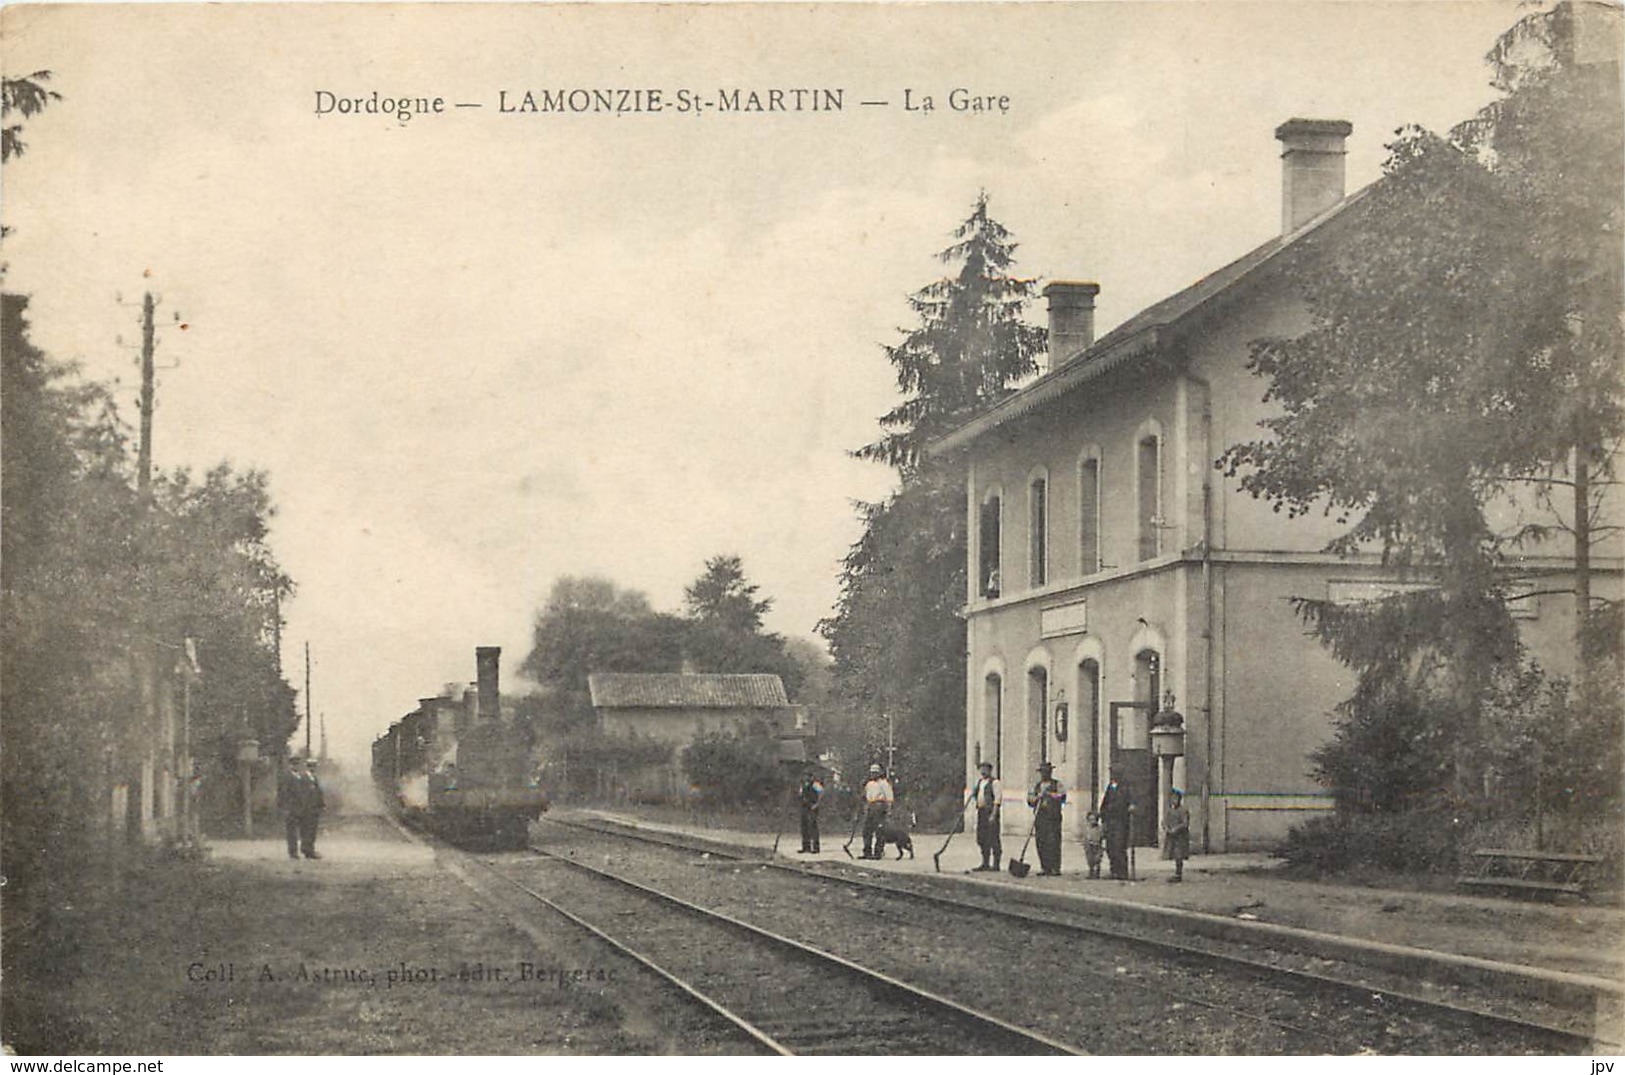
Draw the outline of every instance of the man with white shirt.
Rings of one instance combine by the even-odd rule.
[[[863,787],[864,812],[863,817],[863,836],[864,844],[863,859],[881,859],[884,846],[884,829],[895,795],[893,787],[878,764],[872,764],[869,768],[869,777]]]

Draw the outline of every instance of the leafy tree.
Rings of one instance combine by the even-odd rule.
[[[130,759],[153,748],[156,729],[136,717],[144,707],[139,681],[148,673],[167,679],[189,637],[198,640],[205,676],[193,693],[191,742],[208,778],[232,767],[229,744],[245,731],[271,743],[290,734],[295,722],[291,690],[279,674],[273,642],[280,600],[293,592],[266,544],[272,506],[264,474],[238,475],[222,464],[197,483],[185,469],[158,477],[149,500],[135,493],[125,432],[106,387],[77,380],[73,367],[53,362],[28,340],[25,298],[4,294],[0,344],[0,451],[6,474],[0,572],[5,638],[0,674],[5,710],[3,765],[8,865],[29,878],[69,876],[86,858],[107,814],[107,788],[132,779]]]
[[[866,716],[836,747],[849,770],[882,755],[889,726],[913,788],[958,790],[963,780],[965,628],[957,613],[965,592],[965,495],[955,475],[923,454],[930,441],[1012,392],[1016,382],[1034,372],[1046,338],[1044,330],[1020,320],[1034,282],[1011,275],[1016,247],[1008,230],[992,218],[983,192],[940,259],[959,269],[920,290],[908,300],[921,321],[899,344],[884,348],[906,400],[880,418],[885,435],[854,454],[897,468],[902,484],[898,493],[882,502],[859,505],[865,531],[843,562],[842,590],[834,615],[819,624],[835,662],[836,688],[848,711]]]
[[[675,618],[656,613],[642,592],[621,589],[605,578],[564,576],[556,580],[533,628],[533,646],[520,669],[542,687],[551,711],[558,714],[566,728],[577,728],[593,720],[587,676],[597,672],[668,672],[680,670],[682,658],[680,624]]]
[[[1577,566],[1576,664],[1584,672],[1599,664],[1587,621],[1610,611],[1590,593],[1591,545],[1607,532],[1597,521],[1622,431],[1620,306],[1622,169],[1617,8],[1563,4],[1525,17],[1499,40],[1489,57],[1502,98],[1444,137],[1407,127],[1393,145],[1384,178],[1337,222],[1303,244],[1292,270],[1310,306],[1312,328],[1296,338],[1255,341],[1251,362],[1280,411],[1263,423],[1267,436],[1228,449],[1218,465],[1289,517],[1320,509],[1349,528],[1329,547],[1340,554],[1378,547],[1388,563],[1416,571],[1438,587],[1432,594],[1346,610],[1310,601],[1299,605],[1319,636],[1361,675],[1355,695],[1344,708],[1339,740],[1321,760],[1323,774],[1358,787],[1383,726],[1420,746],[1429,736],[1451,745],[1450,785],[1467,794],[1506,697],[1517,697],[1530,720],[1533,694],[1504,689],[1522,659],[1506,600],[1536,589],[1517,569],[1523,555],[1566,530]],[[1597,28],[1613,45],[1600,64],[1581,46]],[[1556,509],[1560,489],[1573,493],[1567,514]]]
[[[43,70],[25,76],[0,80],[0,116],[9,117],[14,111],[26,119],[36,115],[51,101],[61,99],[61,95],[43,86],[51,77],[51,71]],[[22,122],[4,125],[0,132],[0,160],[8,160],[25,152],[26,147],[21,138]]]
[[[762,630],[762,617],[772,608],[772,599],[757,599],[758,585],[747,581],[739,555],[718,555],[708,560],[701,576],[685,589],[684,655],[695,672],[740,674],[758,673],[779,675],[791,699],[797,697],[802,678],[802,669],[786,652],[783,636]]]
[[[5,643],[0,649],[0,687],[5,715],[0,775],[4,815],[6,872],[18,885],[11,895],[26,902],[57,879],[70,886],[73,867],[89,860],[98,789],[106,786],[119,730],[113,715],[131,707],[128,629],[136,614],[130,586],[129,541],[135,498],[126,481],[121,435],[106,388],[78,381],[74,367],[50,360],[28,337],[26,296],[0,294],[0,457],[5,471],[0,532],[0,605]]]
[[[602,793],[616,751],[600,730],[591,702],[588,675],[599,672],[672,672],[680,670],[683,657],[682,620],[655,612],[644,593],[619,588],[607,578],[565,576],[556,580],[533,626],[533,646],[520,669],[540,686],[541,694],[518,703],[519,716],[534,723],[546,754],[549,786],[562,795]]]

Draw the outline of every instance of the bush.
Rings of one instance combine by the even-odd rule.
[[[1458,874],[1476,842],[1470,836],[1475,826],[1449,811],[1435,809],[1393,814],[1338,813],[1293,827],[1277,854],[1294,867],[1318,874],[1336,873],[1358,868],[1373,868],[1402,873]]]
[[[743,736],[721,733],[703,733],[681,752],[682,767],[690,782],[703,799],[711,802],[738,804],[767,802],[786,787],[790,778],[779,762],[777,741],[766,736]]]
[[[1619,898],[1623,834],[1613,817],[1547,817],[1539,834],[1531,817],[1493,817],[1474,819],[1461,812],[1438,807],[1399,814],[1368,814],[1342,812],[1293,827],[1276,854],[1294,869],[1315,876],[1360,870],[1453,877],[1474,872],[1473,852],[1479,848],[1506,847],[1601,855],[1604,863],[1592,874],[1593,898]]]

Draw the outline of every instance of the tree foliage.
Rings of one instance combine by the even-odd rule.
[[[695,672],[740,674],[755,673],[779,675],[790,698],[798,698],[804,672],[787,651],[783,636],[763,630],[762,617],[772,608],[772,599],[757,599],[758,586],[748,581],[739,555],[720,555],[709,558],[701,575],[685,589],[684,655]]]
[[[859,457],[883,462],[909,476],[919,464],[923,447],[973,413],[1008,395],[1013,384],[1037,371],[1036,358],[1046,350],[1046,331],[1020,320],[1027,302],[1033,297],[1034,281],[1010,275],[1017,247],[1009,231],[990,215],[986,192],[979,193],[969,217],[954,231],[955,242],[938,254],[943,263],[959,266],[957,271],[922,288],[907,300],[921,323],[905,333],[902,342],[884,347],[904,400],[880,418],[885,435],[855,452]]]
[[[768,803],[786,787],[789,778],[779,762],[775,741],[764,734],[738,735],[723,733],[704,733],[681,751],[681,765],[692,786],[708,801],[735,805]]]
[[[245,733],[269,743],[286,738],[296,724],[292,690],[280,676],[274,646],[280,601],[293,591],[269,549],[267,527],[273,511],[265,475],[217,466],[199,481],[184,469],[157,476],[148,499],[136,493],[126,433],[107,387],[82,381],[71,366],[53,361],[29,340],[24,296],[0,295],[0,453],[6,474],[0,556],[5,643],[0,677],[5,709],[3,771],[7,872],[24,878],[70,872],[108,814],[108,789],[133,780],[133,757],[155,747],[156,729],[144,722],[141,680],[148,668],[168,679],[192,638],[204,674],[192,696],[189,738],[205,783],[222,781],[232,766],[231,743]]]
[[[61,100],[61,95],[45,86],[52,76],[49,70],[41,70],[25,76],[0,80],[0,117],[10,117],[15,113],[26,119],[38,114],[50,101]],[[0,131],[0,160],[8,160],[25,152],[26,146],[21,139],[23,123],[6,123]]]
[[[1428,580],[1436,589],[1346,609],[1308,601],[1299,606],[1322,641],[1360,674],[1355,694],[1342,708],[1337,740],[1319,758],[1322,777],[1385,809],[1429,789],[1467,795],[1496,764],[1492,740],[1508,736],[1508,713],[1529,726],[1555,705],[1523,658],[1506,600],[1552,586],[1520,569],[1529,553],[1574,556],[1577,615],[1575,661],[1583,677],[1610,665],[1583,640],[1600,637],[1587,620],[1614,612],[1591,594],[1588,565],[1593,543],[1618,534],[1601,523],[1625,413],[1620,392],[1623,164],[1617,8],[1567,3],[1527,15],[1499,39],[1489,58],[1502,98],[1443,137],[1412,126],[1398,133],[1382,181],[1301,246],[1291,269],[1308,302],[1312,327],[1298,337],[1256,340],[1250,367],[1269,382],[1264,399],[1277,407],[1261,438],[1229,448],[1218,465],[1288,517],[1319,510],[1346,526],[1330,551],[1380,550],[1386,563]],[[1593,708],[1594,719],[1618,725],[1617,705]],[[1393,774],[1384,790],[1373,773],[1384,766]]]
[[[685,613],[691,620],[715,623],[730,630],[745,633],[758,632],[762,626],[762,617],[773,607],[771,599],[756,600],[758,586],[748,581],[744,574],[742,559],[739,555],[719,555],[706,560],[704,573],[684,590]]]
[[[1008,230],[990,216],[987,195],[982,193],[940,257],[958,270],[923,288],[908,300],[921,322],[899,344],[884,348],[906,399],[879,419],[885,435],[854,454],[898,469],[902,488],[886,501],[859,505],[865,531],[843,562],[841,594],[833,616],[819,624],[834,657],[836,690],[852,720],[839,745],[840,761],[850,772],[884,754],[889,726],[899,748],[898,765],[918,789],[960,788],[963,759],[965,637],[958,611],[966,591],[965,493],[955,474],[922,455],[926,444],[1013,391],[1016,382],[1034,372],[1046,338],[1044,330],[1021,321],[1034,282],[1011,275],[1016,247]]]
[[[783,637],[761,630],[761,616],[771,608],[771,599],[757,598],[758,587],[748,581],[739,556],[716,556],[707,561],[705,571],[685,591],[685,617],[657,612],[642,592],[622,589],[601,577],[560,577],[534,623],[532,649],[520,668],[542,688],[539,696],[521,705],[521,716],[536,723],[547,746],[553,787],[578,794],[600,794],[610,785],[609,774],[645,764],[662,748],[603,734],[592,706],[588,678],[593,673],[671,673],[686,670],[703,673],[763,673],[779,675],[793,699],[804,675],[801,665],[787,653]]]

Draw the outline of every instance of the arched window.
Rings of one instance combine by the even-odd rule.
[[[1138,558],[1142,561],[1152,559],[1160,553],[1160,537],[1162,526],[1160,478],[1160,436],[1156,431],[1140,436],[1136,446],[1137,496],[1137,513],[1139,532]]]
[[[1001,592],[1000,561],[1002,500],[999,494],[995,491],[982,502],[979,519],[978,591],[983,597],[996,598]]]
[[[1029,486],[1029,524],[1030,546],[1029,552],[1030,584],[1035,587],[1044,585],[1047,578],[1047,524],[1048,520],[1047,479],[1042,476],[1033,478]]]
[[[1098,572],[1102,567],[1100,522],[1101,462],[1097,455],[1082,459],[1079,469],[1079,574],[1085,576]]]

